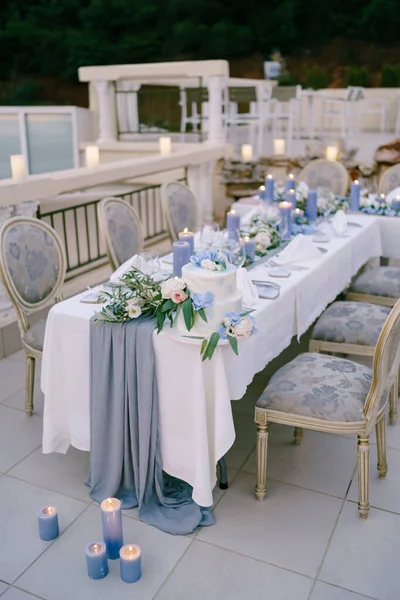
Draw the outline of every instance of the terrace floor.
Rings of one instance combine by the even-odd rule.
[[[92,581],[86,574],[84,548],[87,543],[101,537],[100,507],[92,501],[84,484],[89,454],[72,449],[65,455],[43,455],[41,451],[43,396],[39,388],[40,367],[36,374],[36,413],[30,418],[24,414],[24,354],[20,352],[0,361],[0,592],[1,600],[32,600],[37,597],[47,600],[123,600],[127,598],[145,600],[219,600],[224,597],[234,600],[261,598],[265,600],[398,600],[400,585],[399,553],[400,547],[400,425],[388,427],[388,450],[389,472],[386,481],[379,480],[375,469],[376,455],[372,447],[371,490],[371,509],[368,521],[360,520],[357,510],[356,439],[305,431],[302,446],[291,444],[292,429],[274,426],[270,437],[268,497],[264,503],[257,502],[253,495],[255,460],[254,402],[272,371],[288,359],[287,355],[281,357],[255,378],[244,399],[233,404],[238,437],[228,456],[230,486],[228,491],[215,491],[215,525],[184,537],[168,535],[139,521],[135,510],[124,511],[125,540],[142,546],[143,576],[138,583],[129,585],[120,582],[118,562],[110,562],[110,574],[104,580]],[[42,542],[37,535],[36,510],[49,503],[59,508],[61,536],[53,542]],[[289,353],[299,351],[297,344]]]

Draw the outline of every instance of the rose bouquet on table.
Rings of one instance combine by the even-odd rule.
[[[268,222],[263,214],[255,214],[250,222],[248,231],[243,233],[254,239],[255,243],[255,253],[259,256],[265,256],[270,249],[277,247],[280,243],[280,237],[276,228]]]

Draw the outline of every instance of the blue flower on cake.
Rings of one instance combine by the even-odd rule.
[[[198,311],[202,309],[211,308],[214,303],[214,294],[209,291],[202,294],[200,293],[192,293],[191,296],[192,301],[194,310]]]
[[[196,266],[207,270],[216,271],[226,270],[226,263],[224,257],[217,251],[202,251],[204,252],[199,252],[190,258],[191,263]]]
[[[235,339],[247,338],[256,333],[257,331],[254,318],[248,314],[243,314],[229,313],[222,322],[218,332],[220,339],[236,338]]]

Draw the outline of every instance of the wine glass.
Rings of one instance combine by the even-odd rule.
[[[211,248],[218,238],[219,234],[219,225],[215,222],[204,222],[201,233],[201,243],[203,247],[207,248]]]
[[[246,257],[245,247],[244,243],[242,239],[235,239],[231,237],[228,237],[225,244],[225,253],[227,257],[227,261],[238,268],[242,268],[245,263]]]
[[[154,278],[155,275],[158,275],[161,270],[161,266],[159,257],[157,252],[155,252],[148,250],[144,250],[139,253],[139,258],[141,263],[142,269],[141,267],[142,272],[151,277]]]

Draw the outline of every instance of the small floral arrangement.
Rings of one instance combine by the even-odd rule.
[[[217,251],[212,250],[195,253],[190,259],[191,263],[200,268],[212,271],[217,271],[226,270],[226,262],[224,257]]]
[[[232,349],[237,356],[238,354],[238,341],[245,339],[256,333],[257,331],[254,317],[250,316],[250,312],[246,312],[239,314],[230,311],[226,316],[220,325],[218,332],[214,332],[209,339],[203,339],[201,348],[202,360],[211,359],[219,340],[228,340]]]
[[[373,197],[367,194],[360,197],[360,211],[369,214],[381,215],[393,217],[394,216],[398,216],[399,212],[394,209],[385,199],[382,200],[378,194]]]
[[[261,213],[254,215],[250,222],[248,232],[245,233],[252,238],[254,238],[255,244],[255,251],[258,256],[265,256],[270,249],[277,247],[280,243],[280,237],[277,229],[266,220],[266,216]]]

